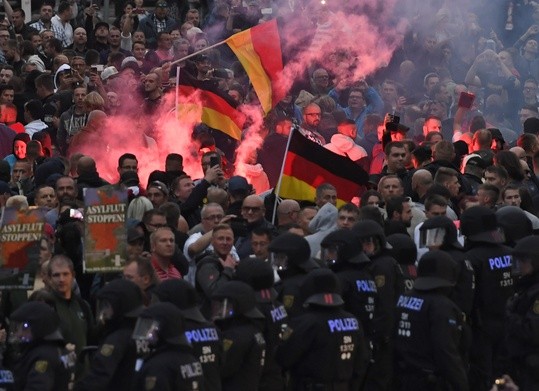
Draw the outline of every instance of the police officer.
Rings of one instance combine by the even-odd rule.
[[[132,371],[135,365],[137,354],[136,347],[131,337],[137,316],[143,308],[143,299],[142,292],[136,284],[130,281],[122,279],[112,280],[97,293],[97,304],[96,317],[101,336],[97,350],[92,359],[89,373],[75,384],[75,390],[131,390]]]
[[[514,247],[517,241],[533,233],[533,226],[531,221],[522,209],[516,206],[507,205],[502,207],[496,211],[497,220],[504,233],[505,239],[505,244],[511,247]]]
[[[391,255],[396,259],[402,269],[404,281],[405,290],[411,290],[413,287],[413,283],[417,276],[417,270],[416,266],[417,260],[417,248],[412,238],[408,234],[396,233],[397,234],[392,234],[387,237],[387,241],[392,247],[390,251]]]
[[[193,354],[191,347],[187,340],[181,311],[171,303],[156,303],[144,310],[140,315],[135,326],[132,337],[138,346],[146,345],[146,353],[143,359],[137,361],[136,377],[134,390],[183,391],[193,391],[204,390],[203,386],[204,382],[202,365]]]
[[[301,304],[298,298],[300,286],[308,272],[319,267],[310,257],[310,247],[308,242],[302,237],[298,235],[290,233],[284,233],[272,240],[269,246],[270,256],[270,260],[273,266],[276,270],[281,280],[275,287],[278,293],[278,300],[283,303],[289,317],[293,317],[301,311]]]
[[[277,350],[277,360],[290,374],[289,389],[296,391],[320,390],[348,391],[361,389],[369,358],[367,345],[362,326],[356,317],[342,309],[344,302],[340,294],[339,282],[333,271],[326,269],[317,269],[310,272],[301,288],[301,293],[306,311],[291,320],[290,327],[283,332],[283,341]]]
[[[365,253],[371,260],[370,271],[373,276],[377,290],[377,304],[375,310],[374,329],[376,333],[373,343],[373,363],[368,371],[365,390],[389,390],[391,386],[393,340],[394,335],[395,303],[398,297],[404,290],[404,280],[401,268],[395,259],[391,256],[390,247],[387,243],[383,228],[377,223],[371,220],[364,220],[357,223],[351,230],[359,237]]]
[[[285,308],[277,299],[277,293],[273,287],[274,277],[274,271],[270,263],[260,259],[253,259],[249,258],[241,261],[236,268],[235,278],[248,284],[255,290],[256,306],[265,317],[264,337],[266,342],[266,352],[264,366],[261,379],[260,380],[259,391],[271,391],[284,389],[284,379],[282,375],[282,368],[275,362],[275,353],[277,345],[280,340],[280,336],[283,329],[289,322],[288,316]]]
[[[465,237],[466,258],[470,261],[473,267],[476,280],[475,294],[472,311],[472,344],[470,352],[470,388],[477,391],[489,390],[494,378],[493,374],[499,376],[503,374],[504,328],[504,320],[506,303],[513,293],[513,278],[511,274],[512,257],[510,248],[501,244],[504,240],[503,234],[499,228],[496,216],[494,211],[482,206],[474,206],[464,211],[461,216],[461,232]]]
[[[253,289],[246,283],[239,281],[231,281],[222,284],[212,293],[212,319],[220,330],[222,334],[223,348],[223,364],[221,372],[222,386],[223,391],[252,390],[257,390],[264,363],[265,349],[265,342],[263,334],[264,316],[257,308]]]
[[[377,297],[377,291],[375,282],[369,268],[371,261],[363,252],[361,243],[358,240],[357,235],[348,229],[339,229],[328,234],[321,242],[321,252],[322,258],[335,273],[339,281],[342,292],[342,297],[344,301],[344,309],[354,315],[360,322],[363,328],[366,338],[371,342],[374,338],[375,329],[373,324]]]
[[[465,255],[463,246],[459,242],[457,238],[457,230],[455,225],[452,220],[445,216],[435,216],[425,221],[420,228],[420,233],[419,244],[420,248],[427,248],[432,251],[437,249],[442,250],[449,254],[456,263],[457,267],[457,281],[455,286],[452,291],[451,298],[465,314],[468,322],[471,316],[475,287],[475,281],[474,270],[470,262]]]
[[[154,295],[162,302],[169,302],[175,305],[180,311],[184,318],[185,333],[187,340],[193,347],[193,353],[199,360],[202,365],[204,376],[204,390],[209,391],[221,391],[220,367],[222,359],[222,345],[218,329],[203,316],[198,307],[198,296],[196,290],[190,283],[185,280],[175,280],[164,281],[156,286],[154,290]]]
[[[10,321],[8,341],[14,350],[13,372],[15,380],[14,390],[46,390],[57,391],[68,390],[73,379],[75,361],[74,352],[69,353],[64,347],[65,343],[59,330],[60,322],[57,314],[50,306],[42,302],[28,302],[13,312]]]
[[[539,265],[539,241],[537,236],[527,236],[518,242],[513,251],[514,270],[521,276],[516,282],[516,293],[509,301],[507,309],[507,347],[511,361],[514,365],[512,377],[523,391],[539,389]]]
[[[427,252],[420,260],[418,266],[418,277],[415,281],[413,290],[398,297],[395,349],[395,389],[400,391],[433,390],[444,390],[467,391],[468,387],[465,365],[459,350],[463,317],[462,312],[448,296],[451,288],[455,286],[457,274],[456,264],[448,254],[439,250]]]

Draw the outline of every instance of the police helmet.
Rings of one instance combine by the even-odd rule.
[[[512,246],[519,240],[533,233],[533,227],[532,223],[521,208],[514,206],[504,206],[496,211],[497,220],[505,235],[506,243]]]
[[[180,310],[174,304],[166,302],[156,303],[145,309],[140,313],[135,326],[132,337],[135,340],[144,341],[148,343],[150,347],[155,347],[164,342],[173,345],[189,345],[185,335],[185,330],[184,319]]]
[[[419,261],[417,269],[417,278],[414,283],[414,289],[421,290],[430,290],[440,288],[452,287],[455,286],[457,277],[457,265],[450,255],[443,251],[439,250],[432,250],[423,255]]]
[[[412,238],[408,234],[395,233],[387,237],[387,242],[393,247],[390,251],[393,257],[397,260],[399,264],[405,265],[409,265],[414,264],[417,260],[417,248]]]
[[[344,302],[341,296],[341,288],[337,277],[334,272],[328,269],[317,269],[310,272],[306,277],[300,288],[300,292],[303,299],[304,307],[310,304],[327,307],[334,307],[343,305]]]
[[[436,216],[426,220],[419,229],[420,233],[420,247],[440,246],[439,248],[444,249],[451,247],[462,250],[463,246],[458,241],[457,228],[452,220],[445,216]]]
[[[33,301],[24,304],[12,313],[10,320],[8,341],[11,343],[29,343],[41,340],[49,340],[54,341],[63,339],[60,333],[59,328],[60,323],[58,315],[51,307],[43,302]]]
[[[270,263],[260,259],[250,259],[245,259],[238,263],[235,270],[235,278],[248,284],[256,291],[272,288],[274,283],[274,271]]]
[[[256,319],[264,319],[264,315],[256,308],[256,303],[254,290],[247,283],[240,281],[228,281],[215,289],[211,296],[212,302],[212,320],[224,320],[242,315],[249,318]]]
[[[498,220],[494,211],[484,206],[473,206],[462,213],[460,221],[461,232],[465,236],[467,240],[474,242],[497,243],[503,243],[505,240],[503,233],[498,224]]]
[[[162,302],[169,302],[176,306],[182,313],[185,318],[188,319],[199,322],[206,322],[206,320],[198,308],[199,302],[199,298],[195,288],[190,283],[185,280],[179,279],[169,279],[158,284],[153,291],[156,297]]]
[[[271,241],[269,248],[271,261],[274,267],[279,271],[286,270],[291,267],[296,267],[307,272],[318,266],[310,258],[310,254],[311,252],[309,244],[305,238],[295,234],[286,232],[280,235]]]
[[[387,243],[385,234],[382,226],[376,222],[372,220],[362,220],[355,224],[352,228],[352,232],[357,235],[361,243],[369,242],[374,244],[374,252],[371,254],[366,254],[370,256],[376,255],[383,251],[383,249],[391,249],[391,245]]]
[[[539,238],[534,235],[530,235],[523,238],[518,241],[513,249],[512,253],[513,257],[513,271],[520,275],[520,262],[530,262],[535,272],[539,271]]]
[[[131,281],[123,279],[116,279],[105,285],[97,294],[97,299],[96,318],[99,323],[104,324],[110,321],[119,320],[125,317],[130,318],[135,318],[139,315],[143,308],[143,298],[141,290],[136,284]]]
[[[321,242],[321,249],[322,259],[330,267],[340,263],[349,263],[354,264],[370,262],[370,259],[364,254],[361,243],[360,243],[357,235],[349,229],[339,229],[328,234]]]

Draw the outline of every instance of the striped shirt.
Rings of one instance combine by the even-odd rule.
[[[40,19],[35,22],[28,25],[31,27],[35,29],[39,32],[43,31],[44,30],[51,30],[54,34],[55,38],[63,42],[67,39],[66,38],[64,31],[51,23],[49,28],[47,28],[41,19]]]

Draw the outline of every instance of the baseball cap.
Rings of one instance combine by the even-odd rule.
[[[242,190],[246,191],[250,191],[250,186],[245,178],[241,176],[234,176],[229,179],[228,184],[228,188],[229,192],[233,192]]]
[[[97,31],[98,28],[103,27],[105,27],[108,31],[110,28],[110,27],[108,23],[104,22],[100,22],[96,23],[96,24],[94,28],[94,32]]]
[[[101,74],[101,78],[103,81],[107,80],[112,77],[118,74],[118,70],[113,66],[108,66],[110,67],[106,67]]]
[[[156,188],[162,192],[166,196],[168,196],[169,192],[168,188],[167,187],[163,182],[159,181],[153,181],[148,185],[148,189],[151,188]]]

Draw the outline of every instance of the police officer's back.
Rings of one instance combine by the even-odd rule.
[[[151,305],[140,314],[133,332],[133,338],[138,346],[145,345],[147,349],[143,359],[137,360],[137,370],[134,390],[174,391],[179,390],[192,391],[205,390],[202,365],[194,355],[185,335],[182,312],[171,303],[162,302]]]
[[[322,258],[326,263],[330,269],[334,271],[340,283],[345,310],[353,314],[360,322],[363,328],[366,338],[371,342],[374,337],[374,327],[373,323],[377,298],[377,291],[375,282],[370,270],[370,265],[371,261],[364,253],[358,238],[350,229],[339,229],[328,234],[321,242],[321,252]]]
[[[471,322],[473,335],[470,353],[470,388],[480,391],[490,389],[494,377],[502,375],[504,370],[503,366],[504,354],[504,317],[507,300],[512,296],[514,290],[511,272],[512,257],[510,248],[502,244],[505,238],[499,228],[495,212],[482,206],[474,206],[464,211],[461,217],[461,231],[465,238],[466,257],[472,264],[474,271],[476,283]]]
[[[221,374],[223,391],[250,390],[257,390],[264,363],[265,349],[265,342],[263,334],[264,316],[257,308],[253,289],[246,283],[239,281],[229,281],[220,286],[212,293],[212,319],[221,331],[223,346],[223,364]]]
[[[302,286],[301,292],[306,310],[301,314],[291,320],[289,329],[283,331],[283,343],[278,347],[276,359],[290,374],[290,381],[289,390],[332,390],[339,391],[358,390],[363,382],[368,362],[368,349],[361,324],[352,314],[342,309],[343,304],[338,279],[330,269],[317,269],[310,273]]]
[[[15,390],[41,390],[60,391],[69,389],[69,383],[73,381],[75,360],[74,353],[68,353],[64,347],[65,343],[59,331],[59,318],[55,311],[48,305],[42,302],[28,302],[12,313],[10,321],[9,343],[13,346],[14,354],[13,373],[15,380]]]
[[[383,229],[379,224],[371,220],[364,220],[357,223],[352,229],[358,236],[363,246],[363,250],[371,260],[369,269],[374,278],[377,291],[377,301],[375,311],[374,327],[375,333],[373,340],[373,363],[369,369],[366,382],[366,390],[389,390],[391,386],[392,368],[393,361],[392,356],[393,346],[395,310],[395,303],[399,294],[404,291],[404,280],[401,268],[397,262],[390,254]]]
[[[457,230],[454,222],[445,216],[436,216],[425,221],[420,228],[420,240],[419,244],[420,248],[427,248],[430,250],[441,250],[449,254],[456,263],[457,267],[457,279],[456,284],[452,291],[451,298],[464,313],[468,320],[471,316],[475,290],[475,279],[474,270],[471,263],[466,257],[463,246],[458,242],[457,235]]]
[[[91,360],[89,373],[74,385],[76,390],[127,390],[131,389],[132,372],[135,364],[137,354],[135,345],[131,338],[136,319],[143,307],[143,297],[140,288],[131,281],[120,279],[112,281],[103,287],[97,294],[97,307],[96,316],[101,335],[98,348]]]
[[[449,255],[438,250],[426,253],[420,260],[418,266],[418,277],[415,282],[413,290],[398,297],[395,348],[395,389],[403,391],[412,390],[468,390],[468,385],[464,362],[460,352],[461,332],[464,318],[461,311],[448,296],[456,282],[457,270],[456,265]]]
[[[408,234],[396,233],[388,236],[387,241],[392,247],[390,251],[391,255],[396,259],[402,269],[404,282],[405,290],[411,290],[413,287],[413,283],[417,276],[417,270],[416,266],[417,260],[417,248],[415,243],[411,237]]]
[[[284,386],[284,379],[282,375],[282,368],[275,362],[275,352],[283,329],[289,321],[287,313],[284,307],[277,299],[277,293],[273,287],[274,277],[274,271],[270,263],[259,259],[244,259],[237,265],[235,279],[248,283],[255,290],[256,305],[265,317],[264,338],[266,342],[266,352],[262,376],[260,380],[259,391],[266,391],[283,390]]]
[[[283,303],[288,314],[291,318],[302,311],[301,304],[299,298],[299,288],[308,272],[319,267],[310,257],[310,251],[309,243],[302,237],[298,235],[290,233],[284,233],[273,239],[269,246],[270,258],[273,266],[277,271],[281,280],[275,287],[278,293],[278,300]]]
[[[185,335],[193,349],[193,353],[199,360],[202,365],[204,376],[204,389],[207,391],[217,391],[221,390],[220,368],[222,359],[222,345],[218,330],[213,323],[209,322],[202,314],[198,307],[198,297],[195,289],[190,283],[185,280],[167,280],[157,285],[154,291],[155,296],[162,302],[169,302],[175,305],[180,311],[184,317]]]
[[[509,301],[507,309],[507,326],[506,330],[508,351],[513,366],[511,375],[521,390],[539,390],[539,241],[537,236],[529,236],[520,240],[516,245],[513,251],[513,260],[515,264],[515,271],[521,276],[516,282],[516,293]]]

